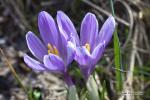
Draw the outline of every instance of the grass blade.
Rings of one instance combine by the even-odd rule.
[[[117,28],[116,27],[114,34],[113,38],[114,36],[114,53],[115,65],[116,69],[122,69],[122,61],[121,57],[120,44],[117,32]],[[116,87],[117,91],[121,91],[123,86],[121,85],[123,84],[122,75],[121,71],[116,70],[115,74],[116,72],[116,78],[117,82],[116,83]],[[111,0],[110,1],[112,12],[113,17],[115,15],[114,10],[113,1]]]
[[[21,79],[18,74],[17,74],[15,70],[11,64],[9,62],[2,49],[0,47],[0,51],[3,57],[5,57],[6,61],[6,62],[12,73],[18,83],[19,85],[20,83],[20,85],[25,92],[27,93],[27,89],[26,88],[21,81]]]

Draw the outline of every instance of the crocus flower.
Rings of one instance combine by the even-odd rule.
[[[102,27],[100,31],[99,32],[99,27],[98,22],[95,15],[91,13],[87,13],[84,18],[81,24],[80,35],[80,41],[79,38],[73,24],[69,18],[65,14],[61,12],[61,13],[59,12],[57,19],[59,30],[61,30],[61,33],[68,38],[69,36],[68,34],[72,33],[72,35],[70,37],[72,36],[72,38],[71,38],[75,46],[74,47],[75,51],[76,49],[76,54],[75,59],[78,63],[81,71],[86,81],[90,75],[93,71],[97,62],[98,62],[100,58],[101,58],[106,46],[109,42],[110,41],[114,31],[115,27],[115,21],[113,17],[114,16],[110,16],[105,22]]]
[[[65,39],[65,37],[59,33],[58,28],[53,18],[47,12],[43,11],[39,13],[38,20],[38,25],[41,37],[43,41],[40,40],[33,32],[29,31],[26,35],[26,37],[27,45],[32,54],[35,56],[35,59],[34,59],[27,55],[24,56],[24,60],[27,65],[34,70],[41,71],[47,71],[59,73],[63,74],[66,81],[68,85],[72,85],[72,82],[70,76],[68,75],[67,68],[72,61],[74,57],[74,52],[72,48],[72,46],[73,46],[71,41]]]

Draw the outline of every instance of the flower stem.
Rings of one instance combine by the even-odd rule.
[[[89,100],[100,100],[99,96],[98,89],[97,85],[93,77],[91,76],[90,76],[86,84],[88,91],[89,96]]]
[[[71,85],[68,89],[68,100],[79,100],[79,99],[75,85]]]

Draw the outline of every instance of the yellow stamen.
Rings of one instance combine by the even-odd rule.
[[[54,46],[53,45],[54,54],[59,55],[59,53],[56,47]]]
[[[47,48],[48,46],[48,54],[53,53],[53,49],[52,45],[48,43]]]
[[[52,53],[50,52],[52,51],[48,50],[48,54]]]
[[[85,46],[85,47],[90,53],[90,44],[88,43],[86,43]]]
[[[52,51],[53,49],[52,45],[48,43],[47,47],[49,48],[47,49]]]
[[[51,45],[51,44],[48,43],[47,47],[48,49],[48,54],[53,53],[51,54],[59,55],[59,53],[56,47]]]

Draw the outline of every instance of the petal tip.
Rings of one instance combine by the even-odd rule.
[[[33,32],[29,31],[28,31],[26,35],[27,36],[33,34]]]
[[[23,57],[23,58],[25,62],[28,56],[26,53]]]
[[[46,55],[45,55],[43,59],[44,66],[46,63],[46,59],[50,56]]]
[[[47,12],[46,11],[43,11],[39,12],[39,15],[47,14]]]
[[[26,37],[26,40],[28,40],[28,38],[32,35],[34,34],[30,31],[28,31],[25,37]]]
[[[52,17],[49,13],[45,11],[41,11],[38,16],[38,20],[45,18],[50,18],[48,17],[52,18]]]
[[[60,14],[64,14],[64,12],[60,10],[58,12],[57,10],[57,15]]]
[[[62,19],[63,17],[63,19],[67,17],[67,16],[63,11],[59,10],[58,12],[57,10],[57,16],[56,17],[58,21],[58,18]]]
[[[115,20],[113,16],[111,15],[109,18],[109,19],[112,23],[115,27]]]
[[[45,70],[44,65],[30,57],[26,54],[25,54],[23,58],[25,63],[29,66],[27,67],[29,67],[34,70],[39,71],[44,71]]]
[[[32,37],[36,37],[34,33],[30,31],[28,33],[27,31],[26,37],[26,41],[27,41]]]
[[[94,14],[90,12],[89,12],[84,16],[89,17],[96,17],[95,14]]]

